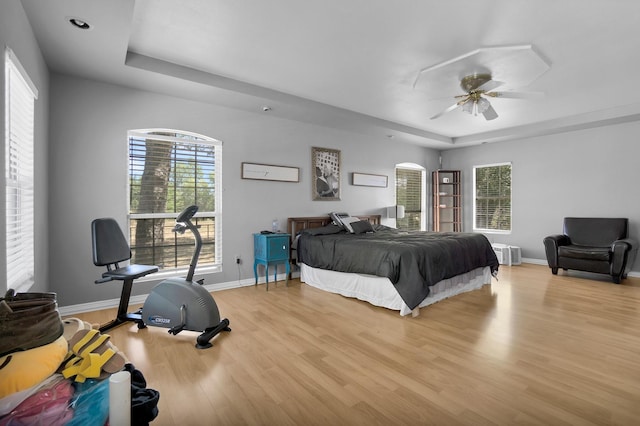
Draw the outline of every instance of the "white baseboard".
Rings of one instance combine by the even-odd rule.
[[[119,299],[110,299],[99,301],[86,303],[59,307],[60,315],[64,317],[80,313],[112,308],[117,308],[119,304]],[[255,278],[249,278],[247,279],[229,282],[204,285],[204,287],[207,291],[212,292],[253,285],[255,284]],[[149,294],[144,294],[142,295],[131,296],[130,301],[130,305],[134,305],[143,304]],[[278,280],[285,280],[285,274],[278,275]],[[259,280],[257,284],[264,284],[264,280]]]
[[[544,259],[525,258],[522,258],[522,262],[525,263],[535,264],[540,265],[547,265],[547,261]]]

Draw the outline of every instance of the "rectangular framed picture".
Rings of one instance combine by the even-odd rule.
[[[312,147],[312,156],[313,186],[312,190],[313,194],[313,200],[323,200],[327,201],[336,200],[340,200],[340,186],[341,176],[340,151],[333,149]]]
[[[273,181],[295,182],[299,182],[299,168],[295,167],[281,166],[244,162],[241,165],[241,175],[242,179],[264,180]]]
[[[354,172],[352,175],[352,184],[359,186],[382,187],[388,187],[388,176],[384,175],[361,173]]]

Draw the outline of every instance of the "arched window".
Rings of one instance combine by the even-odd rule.
[[[194,222],[199,226],[203,241],[203,247],[200,255],[199,270],[205,269],[220,270],[222,246],[221,237],[221,188],[222,143],[212,138],[184,131],[164,129],[131,130],[128,135],[129,158],[129,212],[130,242],[134,263],[158,265],[161,269],[172,270],[189,268],[194,243],[192,235],[173,233],[174,220],[183,209],[191,205],[197,205],[199,209]]]
[[[425,198],[426,192],[425,178],[426,174],[425,168],[419,165],[412,163],[402,163],[396,165],[396,205],[403,205],[405,214],[403,218],[396,219],[396,225],[398,229],[413,230],[426,230]]]

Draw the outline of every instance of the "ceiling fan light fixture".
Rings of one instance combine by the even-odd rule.
[[[486,99],[482,98],[479,98],[477,102],[477,112],[481,114],[485,112],[490,106],[490,102]]]
[[[475,107],[475,102],[471,100],[469,100],[463,104],[462,107],[462,111],[463,111],[469,114],[474,114],[474,109],[475,111],[474,105]]]

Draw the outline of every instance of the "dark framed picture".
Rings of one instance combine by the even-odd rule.
[[[340,187],[341,175],[340,152],[339,150],[324,148],[312,147],[313,192],[313,200],[324,200],[328,201],[335,200],[340,200]]]

